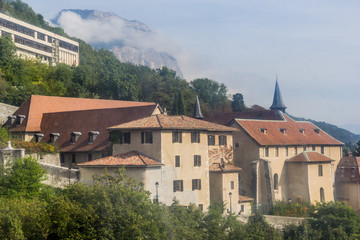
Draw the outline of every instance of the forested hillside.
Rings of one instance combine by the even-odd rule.
[[[1,94],[0,101],[10,104],[19,105],[32,94],[112,99],[157,102],[171,113],[178,114],[192,111],[195,98],[195,94],[200,94],[200,98],[204,112],[211,111],[231,111],[231,103],[227,97],[227,89],[225,85],[209,79],[197,79],[190,82],[176,76],[175,72],[166,68],[152,70],[148,67],[140,66],[119,62],[111,51],[100,49],[94,49],[82,40],[76,39],[80,44],[80,65],[71,67],[66,65],[49,66],[34,60],[23,60],[16,57],[14,45],[7,38],[2,38],[0,44],[0,51],[3,53],[0,58],[0,90]],[[61,28],[52,28],[45,22],[40,14],[36,14],[28,5],[19,1],[8,1],[0,0],[0,5],[3,12],[12,16],[57,33],[61,35],[67,36]],[[177,99],[183,99],[184,108],[185,112],[172,111],[174,105],[178,105]],[[175,95],[181,96],[175,99]]]

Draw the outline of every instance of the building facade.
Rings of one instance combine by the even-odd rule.
[[[144,184],[145,188],[152,193],[152,198],[169,205],[176,199],[183,205],[194,204],[205,210],[210,205],[210,201],[224,201],[227,207],[234,212],[239,212],[238,203],[239,199],[238,188],[238,179],[240,168],[233,166],[233,159],[232,132],[236,129],[184,116],[156,115],[149,117],[118,125],[110,128],[112,141],[113,153],[114,157],[118,156],[118,166],[125,166],[129,176],[136,175],[138,180]],[[157,162],[160,170],[156,170],[148,165],[134,168],[134,163],[128,159],[124,160],[123,156],[134,151],[139,152],[140,154]],[[91,171],[90,167],[94,169],[105,168],[106,164],[99,164],[98,168],[93,167],[96,161],[80,164],[80,180],[85,181],[91,181],[89,171]],[[101,174],[101,171],[94,170],[92,174]],[[109,157],[99,161],[105,162],[113,157]],[[82,173],[84,168],[87,168],[86,175]],[[152,170],[151,174],[145,174],[150,169]],[[233,202],[230,206],[230,195]],[[137,174],[130,173],[137,170]],[[218,183],[213,185],[214,181]]]
[[[22,58],[34,58],[39,59],[43,62],[46,62],[52,64],[61,63],[78,66],[79,64],[79,43],[51,32],[11,17],[0,12],[0,36],[9,35],[17,48],[17,54]]]

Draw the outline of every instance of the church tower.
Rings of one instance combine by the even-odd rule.
[[[200,119],[202,120],[204,118],[202,114],[199,100],[198,96],[197,95],[194,109],[193,118]]]
[[[281,95],[280,90],[277,79],[276,78],[276,82],[274,95],[273,102],[270,108],[272,110],[279,110],[285,113],[286,106],[284,104]]]

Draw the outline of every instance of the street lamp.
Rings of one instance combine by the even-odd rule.
[[[229,192],[230,204],[230,214],[232,211],[232,201],[231,200],[232,196],[232,192]]]
[[[157,180],[155,184],[156,188],[156,192],[155,201],[157,204],[159,202],[159,198],[158,191],[159,183]]]

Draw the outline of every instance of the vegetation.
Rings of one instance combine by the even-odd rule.
[[[296,217],[308,217],[315,212],[315,206],[311,204],[308,202],[296,202],[288,203],[280,201],[277,201],[273,206],[270,212],[271,215],[283,216]]]

